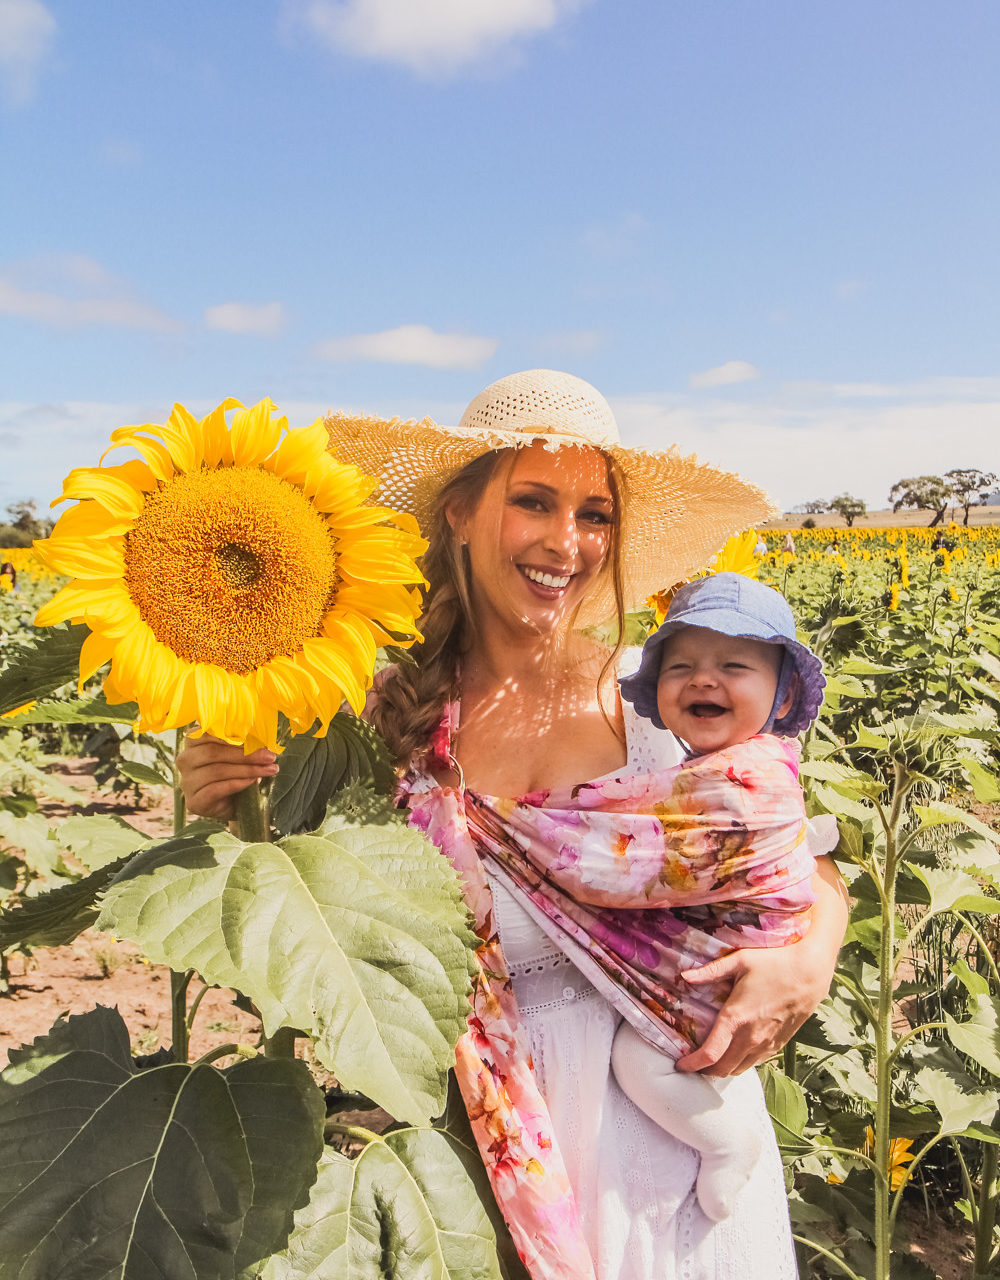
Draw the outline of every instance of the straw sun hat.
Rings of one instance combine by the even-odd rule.
[[[435,499],[446,482],[467,463],[493,449],[518,448],[539,440],[550,450],[572,447],[597,447],[615,460],[625,483],[622,517],[623,571],[626,607],[635,607],[653,593],[680,581],[706,566],[728,538],[777,512],[764,490],[738,476],[699,462],[695,455],[682,456],[675,446],[657,453],[622,447],[611,406],[593,386],[573,375],[549,370],[530,370],[505,377],[487,387],[468,406],[457,428],[440,426],[428,419],[418,422],[332,414],[325,419],[334,453],[380,479],[378,502],[413,514],[424,531],[429,531]],[[585,621],[598,621],[614,611],[609,587],[588,600]]]

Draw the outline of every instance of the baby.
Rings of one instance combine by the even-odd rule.
[[[793,737],[811,724],[819,711],[825,682],[818,657],[797,640],[791,611],[779,592],[740,575],[721,573],[692,581],[676,592],[663,625],[646,641],[637,673],[620,681],[621,695],[657,727],[670,729],[688,748],[690,798],[696,810],[699,778],[712,779],[717,803],[719,778],[733,782],[733,813],[753,811],[754,797],[747,785],[757,758],[773,777],[775,759],[788,764],[787,785],[768,796],[768,822],[800,824],[803,837],[806,818],[797,779],[795,746],[782,747],[771,735]],[[728,1217],[759,1156],[760,1140],[744,1121],[735,1097],[727,1101],[728,1080],[675,1072],[674,1060],[624,1020],[617,1031],[612,1052],[612,1068],[623,1092],[658,1125],[702,1154],[696,1192],[704,1212],[715,1221]],[[799,938],[807,926],[806,913],[814,898],[807,878],[789,885],[779,898],[749,896],[745,882],[727,903],[725,849],[719,850],[710,908],[713,931],[724,934],[728,910],[736,921],[750,916],[760,922],[751,939],[737,945],[777,946]],[[697,923],[698,907],[678,912],[689,923]],[[769,937],[768,925],[778,923]]]

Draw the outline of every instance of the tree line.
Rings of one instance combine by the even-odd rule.
[[[968,526],[970,507],[984,501],[997,483],[998,475],[975,468],[955,468],[942,475],[932,475],[904,478],[892,486],[888,499],[894,512],[907,508],[932,511],[934,515],[927,527],[932,527],[942,522],[948,507],[962,506],[964,513],[963,524]],[[848,527],[852,527],[855,519],[866,514],[868,505],[863,500],[848,493],[843,493],[829,500],[821,499],[810,500],[795,507],[794,511],[812,515],[833,511],[842,516]]]
[[[51,533],[54,522],[40,515],[35,500],[29,500],[11,503],[6,507],[7,521],[0,521],[0,547],[14,548],[30,546],[35,539],[46,537]]]

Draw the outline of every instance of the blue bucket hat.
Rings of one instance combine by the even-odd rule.
[[[621,697],[632,703],[639,714],[660,728],[665,728],[657,707],[657,690],[663,643],[682,626],[698,626],[727,635],[781,645],[785,651],[769,720],[761,731],[792,737],[808,727],[818,715],[826,682],[819,657],[797,640],[794,618],[786,600],[778,591],[743,575],[726,572],[699,578],[681,587],[672,599],[664,623],[646,640],[637,672],[619,681]],[[794,701],[784,716],[775,715],[795,682]]]

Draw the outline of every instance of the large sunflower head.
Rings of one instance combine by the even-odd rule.
[[[86,623],[91,632],[81,652],[80,683],[111,660],[105,691],[111,702],[137,701],[143,728],[158,731],[198,721],[203,730],[231,742],[277,749],[277,713],[284,712],[295,732],[305,732],[319,718],[322,732],[345,699],[360,712],[373,671],[379,643],[409,644],[415,637],[421,575],[414,561],[427,547],[411,517],[367,503],[378,481],[330,455],[324,422],[292,431],[268,399],[248,410],[229,399],[200,421],[176,404],[166,424],[122,427],[111,434],[111,447],[132,446],[141,458],[71,472],[57,501],[76,499],[37,551],[50,570],[73,578],[36,616],[38,626],[70,620]]]

